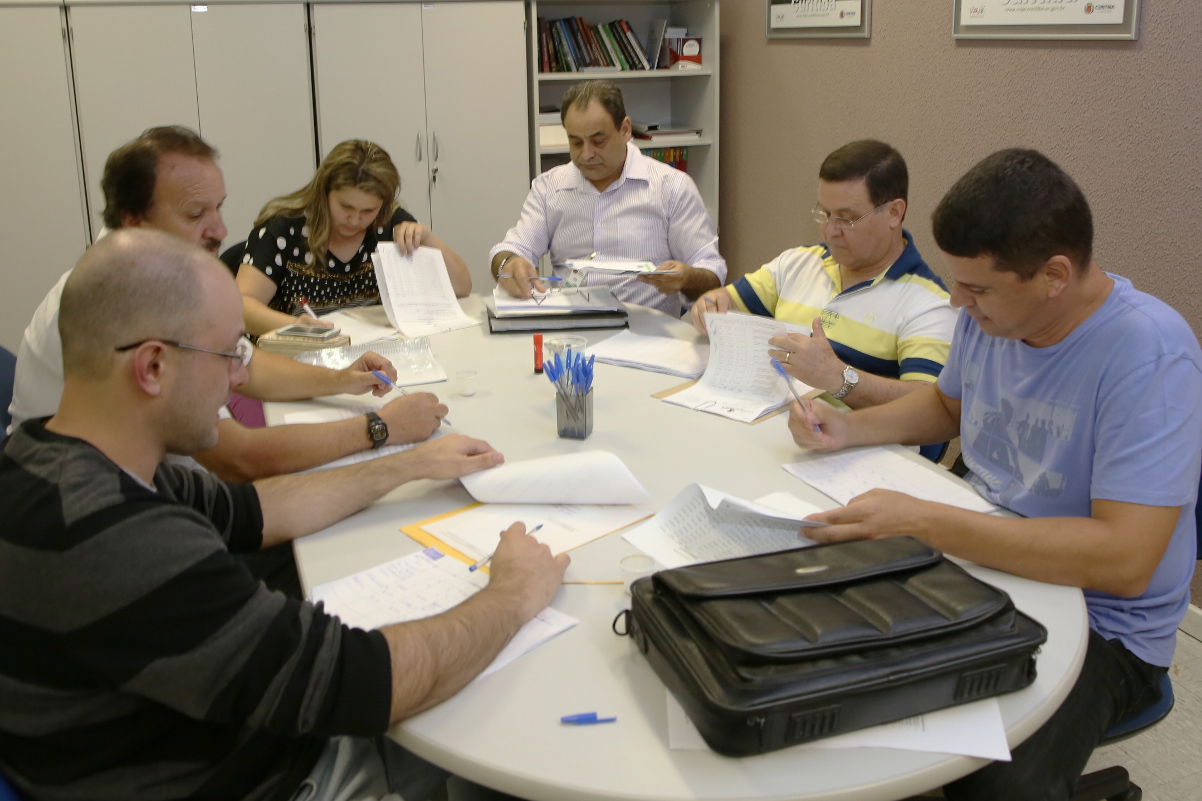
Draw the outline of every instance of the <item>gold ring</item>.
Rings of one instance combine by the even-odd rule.
[[[790,362],[791,354],[793,352],[786,351],[786,355],[784,361],[787,364],[791,363]]]

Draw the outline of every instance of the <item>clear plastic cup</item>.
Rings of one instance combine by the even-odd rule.
[[[627,595],[631,595],[631,585],[637,580],[651,575],[656,572],[659,567],[654,558],[641,554],[627,556],[619,561],[620,569],[623,581],[624,589]]]
[[[457,395],[464,397],[472,397],[476,392],[476,383],[478,376],[478,372],[474,370],[460,370],[455,373]]]

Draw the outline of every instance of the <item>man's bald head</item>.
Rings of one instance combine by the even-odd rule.
[[[149,339],[190,341],[205,324],[205,273],[216,269],[219,277],[224,271],[219,262],[201,248],[155,229],[133,228],[113,232],[92,246],[82,257],[64,287],[60,306],[59,323],[65,376],[100,380],[109,374],[118,357],[116,348]]]

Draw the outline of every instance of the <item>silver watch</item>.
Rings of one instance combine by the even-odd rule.
[[[833,398],[840,400],[850,393],[857,385],[859,381],[859,373],[853,366],[847,365],[842,374],[844,382],[842,386],[837,392],[832,395]]]

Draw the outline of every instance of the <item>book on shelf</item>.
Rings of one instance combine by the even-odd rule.
[[[644,155],[669,165],[683,172],[687,172],[688,147],[676,147],[672,148],[653,148],[641,151]]]
[[[539,141],[540,147],[544,148],[567,147],[569,143],[566,130],[562,124],[557,122],[553,124],[540,124],[539,129]]]
[[[656,129],[640,133],[635,131],[633,134],[634,138],[651,141],[664,140],[676,140],[688,138],[691,139],[699,139],[702,133],[701,129],[689,128],[674,128],[661,126]]]
[[[670,49],[669,67],[679,69],[699,68],[702,63],[701,37],[689,36],[673,41],[674,47]]]
[[[663,20],[654,21],[646,48],[640,40],[627,19],[620,19],[592,26],[581,17],[566,17],[552,20],[539,18],[539,71],[543,73],[564,71],[570,72],[644,70],[655,69],[663,58],[661,54],[667,22]]]

